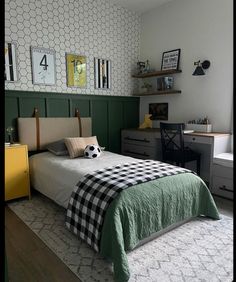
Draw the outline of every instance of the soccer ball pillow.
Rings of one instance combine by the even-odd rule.
[[[84,154],[85,157],[89,158],[93,159],[91,158],[96,158],[100,156],[101,152],[101,150],[99,146],[92,144],[93,145],[88,145],[85,147]]]

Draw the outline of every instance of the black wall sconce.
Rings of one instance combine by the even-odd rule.
[[[200,64],[200,60],[196,62],[194,62],[194,65],[198,65],[197,66],[195,70],[192,75],[196,76],[205,75],[205,74],[204,70],[209,68],[210,66],[210,61],[206,60],[205,60],[201,63]]]

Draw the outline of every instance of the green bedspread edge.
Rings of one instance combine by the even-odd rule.
[[[143,239],[171,225],[187,219],[203,215],[215,219],[220,219],[218,211],[213,198],[208,188],[201,178],[192,173],[183,173],[178,175],[168,176],[148,182],[136,185],[122,191],[119,195],[110,205],[106,213],[103,226],[100,245],[100,254],[113,262],[114,276],[114,280],[118,282],[125,282],[129,280],[130,274],[126,252],[131,250]]]

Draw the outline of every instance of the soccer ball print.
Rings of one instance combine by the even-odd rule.
[[[84,156],[88,158],[96,158],[100,156],[101,152],[101,150],[99,146],[93,144],[91,145],[87,145],[85,148],[84,152]]]

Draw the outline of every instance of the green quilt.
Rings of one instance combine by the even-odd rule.
[[[220,219],[218,211],[213,198],[210,193],[209,190],[201,178],[191,173],[177,174],[179,175],[168,176],[155,180],[137,185],[131,187],[122,191],[118,197],[111,203],[106,213],[102,231],[100,250],[101,255],[113,262],[114,276],[115,281],[120,282],[125,282],[129,280],[130,274],[126,252],[131,250],[143,239],[148,237],[152,234],[180,221],[195,217],[202,215],[216,219]]]

